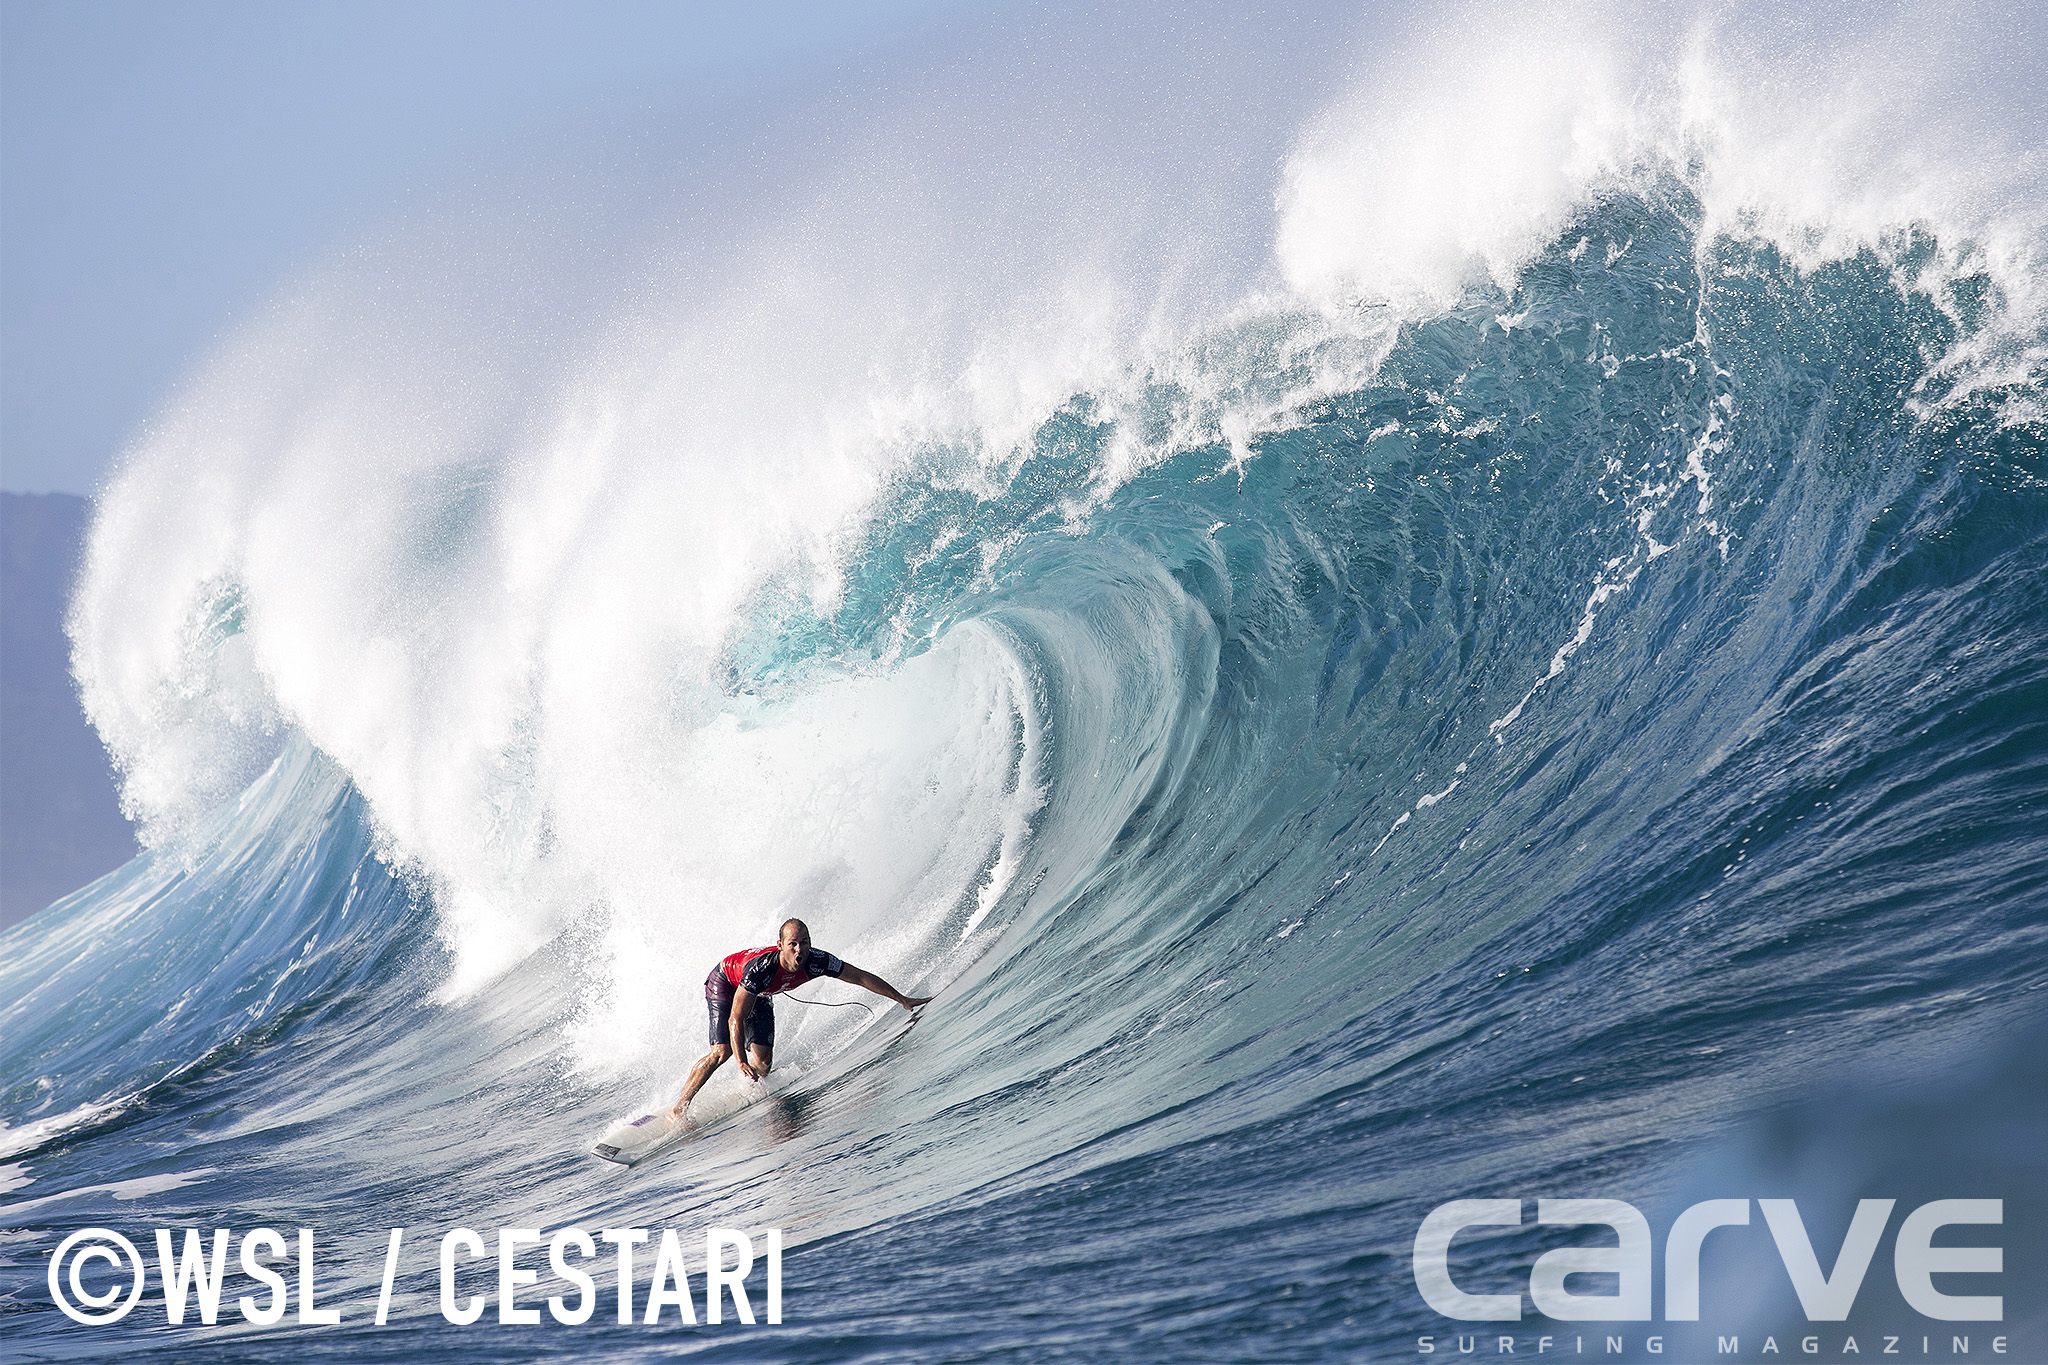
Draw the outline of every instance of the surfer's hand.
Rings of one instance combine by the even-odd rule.
[[[757,1081],[761,1079],[761,1075],[745,1059],[738,1062],[739,1069],[748,1080]]]
[[[914,1009],[929,1003],[931,997],[914,998],[910,997],[899,997],[899,1003],[906,1009]]]

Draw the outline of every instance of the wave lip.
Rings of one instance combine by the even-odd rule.
[[[1715,20],[1653,12],[1628,35],[1602,25],[1591,14],[1483,16],[1484,40],[1446,43],[1438,32],[1389,49],[1305,130],[1287,159],[1278,204],[1276,257],[1290,288],[1339,312],[1390,305],[1404,318],[1455,308],[1474,287],[1505,292],[1571,223],[1606,201],[1681,186],[1701,245],[1726,237],[1768,243],[1807,271],[1873,250],[1928,296],[1975,278],[1989,280],[1997,303],[1935,367],[1945,392],[2039,380],[2048,307],[2041,284],[2048,233],[2048,143],[2028,75],[1988,54],[2015,50],[2005,15],[1977,8],[1935,34],[1904,10],[1872,13],[1858,30],[1756,15]]]

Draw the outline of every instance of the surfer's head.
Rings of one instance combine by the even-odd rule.
[[[794,971],[801,965],[804,955],[811,946],[810,932],[807,925],[800,919],[792,918],[782,923],[778,944],[781,963],[785,969]]]

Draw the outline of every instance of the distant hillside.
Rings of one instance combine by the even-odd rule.
[[[80,560],[90,510],[85,499],[65,494],[31,495],[4,493],[0,505],[0,929],[12,925],[127,861],[138,852],[131,825],[118,812],[115,778],[106,753],[81,711],[68,670],[69,644],[62,627],[64,610]]]

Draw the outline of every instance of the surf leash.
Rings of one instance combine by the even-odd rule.
[[[811,1000],[789,994],[784,997],[796,1003],[809,1005],[829,1007],[857,1007],[862,1008],[872,1014],[874,1008],[861,1001],[828,1002]]]

